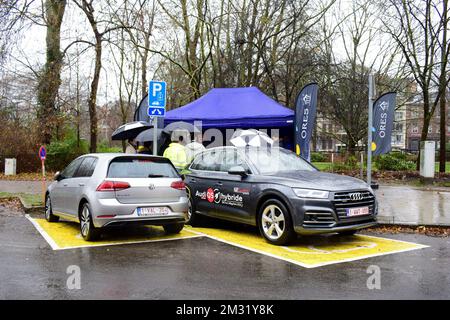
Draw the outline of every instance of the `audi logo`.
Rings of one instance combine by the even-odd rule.
[[[363,198],[363,194],[359,192],[354,192],[356,193],[350,193],[349,196],[350,200],[357,201],[362,200]]]

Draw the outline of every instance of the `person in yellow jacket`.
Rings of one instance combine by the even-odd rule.
[[[182,144],[183,138],[184,137],[180,136],[177,141],[173,139],[172,142],[165,151],[164,150],[163,156],[169,159],[179,171],[185,168],[188,164],[188,160],[185,147]]]

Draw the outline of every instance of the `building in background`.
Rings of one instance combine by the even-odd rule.
[[[405,104],[406,110],[406,149],[410,151],[418,151],[420,147],[420,141],[423,124],[423,101],[422,96],[418,95]],[[439,150],[440,130],[440,109],[438,104],[431,120],[428,130],[428,135],[427,140],[431,140],[436,141],[436,146]],[[446,116],[447,117],[446,134],[447,140],[450,140],[450,102],[449,104],[450,96],[447,91]]]

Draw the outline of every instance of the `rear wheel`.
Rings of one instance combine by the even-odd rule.
[[[351,236],[356,234],[357,230],[346,230],[348,231],[343,231],[337,233],[344,236]]]
[[[100,234],[100,233],[99,229],[94,227],[93,223],[89,205],[88,203],[85,203],[82,208],[82,210],[80,216],[80,231],[82,236],[84,240],[89,241],[93,241],[98,239]]]
[[[168,224],[163,226],[164,229],[166,234],[176,234],[180,233],[184,226],[184,223],[175,223],[173,224]]]
[[[269,243],[277,245],[283,245],[288,243],[295,239],[296,235],[292,225],[291,217],[287,209],[283,203],[276,199],[272,199],[266,201],[261,207],[259,214],[259,230],[262,235]]]
[[[59,216],[57,216],[52,213],[52,209],[51,200],[49,194],[46,195],[45,212],[45,217],[48,222],[58,222],[59,220]]]

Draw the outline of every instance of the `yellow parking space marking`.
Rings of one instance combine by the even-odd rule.
[[[164,241],[184,239],[198,237],[202,236],[185,229],[178,234],[172,235],[166,235],[162,227],[154,226],[142,226],[134,228],[123,228],[115,230],[111,230],[105,231],[101,239],[94,242],[85,241],[81,236],[79,229],[79,225],[77,223],[62,221],[55,223],[48,223],[45,219],[33,218],[28,215],[26,216],[52,248],[54,250],[70,249],[86,247],[108,246],[113,245],[129,244]]]
[[[414,243],[372,236],[362,235],[347,236],[333,235],[309,236],[302,237],[289,246],[278,246],[267,243],[260,235],[255,232],[205,228],[188,228],[199,235],[203,235],[216,240],[235,246],[289,262],[308,268],[313,268],[333,264],[363,259],[378,256],[425,248],[429,246]]]

